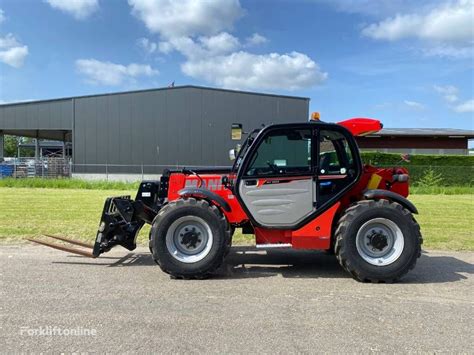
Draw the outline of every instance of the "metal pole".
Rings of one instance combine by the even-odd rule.
[[[0,162],[3,161],[4,155],[4,136],[3,131],[0,131]]]
[[[39,158],[39,153],[40,155],[39,148],[39,142],[38,138],[35,138],[35,159],[38,160]]]
[[[108,163],[105,164],[106,172],[106,181],[108,181]]]

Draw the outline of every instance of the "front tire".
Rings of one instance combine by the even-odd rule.
[[[226,218],[216,206],[210,205],[207,201],[190,198],[175,200],[162,208],[153,222],[150,234],[150,249],[154,259],[163,271],[176,278],[191,279],[195,278],[200,279],[210,276],[223,262],[230,240],[230,230]]]
[[[353,276],[356,280],[364,282],[395,282],[415,266],[417,259],[421,254],[422,237],[420,232],[420,228],[410,212],[399,204],[382,199],[377,201],[372,200],[360,201],[346,210],[344,215],[340,218],[335,236],[335,252],[338,260],[342,267]]]

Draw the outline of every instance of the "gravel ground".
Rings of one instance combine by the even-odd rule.
[[[100,259],[88,259],[39,246],[19,245],[15,246],[0,246],[1,314],[0,340],[2,353],[23,352],[139,352],[151,351],[169,353],[303,353],[326,352],[348,353],[361,352],[429,352],[474,353],[473,253],[425,251],[415,269],[398,284],[364,284],[356,282],[342,271],[334,257],[318,252],[286,251],[257,251],[251,247],[235,247],[217,277],[202,281],[172,280],[155,265],[146,249],[140,248],[132,254],[118,247]],[[80,335],[66,335],[74,331]]]

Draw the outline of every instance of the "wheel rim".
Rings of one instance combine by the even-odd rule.
[[[208,223],[199,217],[193,216],[185,216],[178,219],[172,223],[167,232],[166,237],[166,245],[170,255],[180,262],[187,263],[195,263],[205,258],[210,252],[213,242],[213,235]]]
[[[358,253],[364,260],[370,264],[378,266],[386,266],[391,264],[397,260],[403,252],[404,244],[404,237],[400,228],[391,220],[383,218],[376,218],[368,221],[362,225],[357,234],[356,239],[356,244]]]

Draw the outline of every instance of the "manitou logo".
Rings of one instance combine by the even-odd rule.
[[[223,188],[220,177],[215,179],[204,179],[202,188],[203,187],[207,188],[209,190],[214,191],[218,191],[223,189]],[[200,181],[197,179],[187,179],[185,183],[185,187],[198,187]]]

